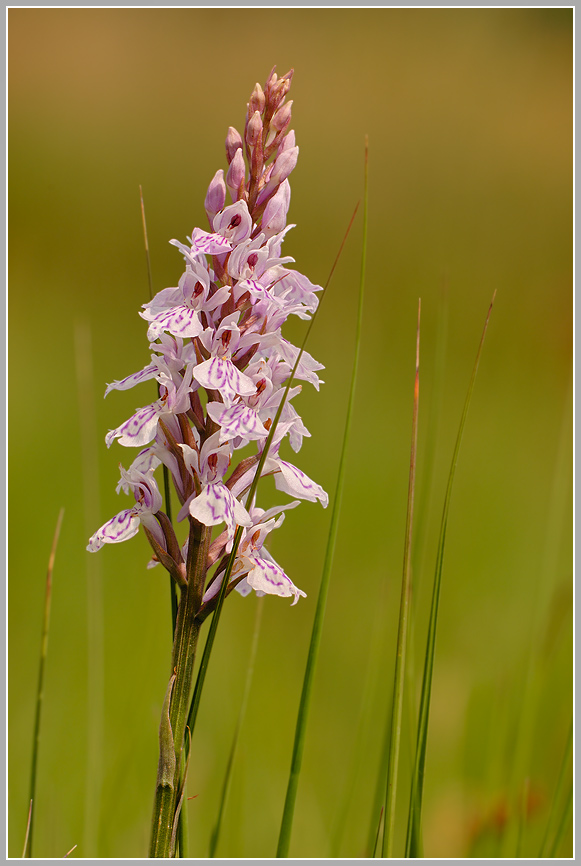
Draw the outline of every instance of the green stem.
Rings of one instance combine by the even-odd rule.
[[[458,431],[447,484],[436,559],[436,564],[422,682],[414,764],[410,796],[405,854],[406,858],[421,856],[421,819],[424,776],[428,729],[438,616],[448,516],[455,474],[464,430],[489,321],[496,293],[494,292],[485,323],[469,384]]]
[[[403,708],[408,623],[411,589],[411,552],[415,483],[418,424],[420,315],[421,300],[418,307],[416,354],[412,433],[408,495],[402,583],[401,588],[400,607],[392,704],[389,755],[385,801],[385,813],[382,848],[382,857],[392,857],[395,828],[395,813]]]
[[[287,858],[289,851],[296,799],[304,749],[308,716],[316,666],[321,641],[321,637],[337,535],[342,498],[345,466],[354,401],[361,341],[367,243],[368,164],[368,149],[366,136],[365,155],[363,237],[355,346],[355,350],[341,453],[334,500],[321,581],[311,636],[297,719],[291,765],[277,849],[277,858]]]
[[[32,848],[36,798],[36,786],[37,764],[40,742],[40,732],[41,718],[44,690],[44,681],[45,663],[47,654],[52,588],[52,576],[57,545],[64,513],[64,509],[61,507],[57,520],[47,571],[43,625],[39,666],[36,707],[34,727],[30,783],[29,808],[29,816],[23,857],[32,857]]]
[[[160,727],[160,756],[153,818],[150,857],[173,857],[172,834],[178,806],[177,799],[180,788],[182,751],[188,714],[196,648],[201,625],[196,616],[200,608],[207,563],[208,548],[211,536],[211,529],[190,518],[190,529],[188,563],[188,584],[182,591],[178,609],[172,663],[172,676]]]

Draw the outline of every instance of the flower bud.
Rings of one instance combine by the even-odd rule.
[[[211,225],[216,214],[223,209],[226,197],[226,186],[224,181],[223,170],[219,169],[215,174],[208,188],[204,204],[208,219]]]
[[[270,90],[268,101],[272,114],[281,105],[289,90],[291,85],[291,81],[293,70],[292,70],[277,81]]]
[[[267,240],[284,229],[286,225],[287,214],[290,203],[290,198],[291,192],[288,180],[284,180],[279,187],[275,195],[270,199],[266,205],[263,216],[261,226],[262,231],[265,235]]]
[[[227,186],[233,201],[237,201],[241,197],[241,193],[245,180],[245,166],[242,149],[238,148],[234,154],[227,173],[226,182]]]
[[[278,79],[275,71],[277,66],[274,66],[271,71],[266,81],[265,87],[264,91],[266,100],[268,100],[273,87],[275,86]]]
[[[295,167],[298,159],[298,154],[299,150],[298,145],[284,150],[281,154],[277,156],[269,183],[273,185],[279,184],[288,177]]]
[[[285,129],[290,122],[291,118],[292,100],[287,103],[277,110],[271,121],[271,126],[279,132]]]
[[[277,157],[285,151],[292,149],[295,145],[295,134],[294,130],[290,130],[280,141],[277,151]]]
[[[237,150],[243,147],[242,137],[235,128],[229,127],[225,142],[226,154],[229,165],[230,164]]]
[[[290,174],[296,165],[298,157],[299,148],[295,146],[282,152],[271,166],[271,171],[267,181],[257,197],[257,206],[259,207],[265,204],[268,200],[277,190],[280,185]]]
[[[260,113],[257,109],[249,120],[246,131],[246,142],[251,147],[255,146],[259,140],[262,134],[263,125]]]
[[[249,113],[253,113],[257,110],[261,114],[265,106],[265,95],[259,83],[256,83],[255,88],[250,98],[249,107]]]

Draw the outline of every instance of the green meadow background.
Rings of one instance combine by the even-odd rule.
[[[76,843],[75,857],[146,857],[157,763],[157,731],[169,670],[171,638],[168,580],[161,568],[146,570],[149,553],[143,536],[93,555],[84,552],[88,537],[129,501],[115,494],[119,464],[134,456],[116,443],[107,452],[104,434],[154,398],[147,385],[103,399],[105,384],[142,368],[149,359],[145,323],[137,312],[149,298],[138,189],[143,187],[155,290],[178,284],[183,259],[168,242],[206,225],[203,202],[208,182],[225,161],[223,141],[229,125],[243,129],[246,101],[275,63],[280,75],[293,66],[293,124],[300,149],[284,251],[313,282],[324,283],[363,187],[364,136],[369,135],[369,247],[361,361],[342,515],[290,851],[294,857],[365,857],[392,680],[405,524],[418,298],[423,302],[412,663],[421,670],[438,532],[448,470],[468,381],[490,298],[497,295],[460,456],[448,527],[426,770],[423,852],[430,857],[538,856],[551,807],[572,714],[572,9],[32,9],[9,10],[9,855],[21,856],[27,817],[31,745],[47,560],[59,508],[66,509],[56,560],[38,776],[34,856],[61,857]],[[275,856],[300,691],[330,516],[320,505],[306,502],[289,513],[270,550],[307,597],[291,608],[288,599],[265,598],[254,675],[218,856],[255,858]],[[245,681],[258,598],[233,595],[225,606],[195,733],[189,775],[190,855],[205,858]],[[326,366],[320,394],[307,384],[296,405],[311,433],[295,463],[333,495],[352,363],[362,228],[360,213],[306,348]],[[409,689],[402,745],[395,854],[403,853],[416,693]],[[266,480],[258,504],[288,501]],[[290,321],[285,335],[299,342],[306,325]],[[570,827],[557,853],[572,856]]]

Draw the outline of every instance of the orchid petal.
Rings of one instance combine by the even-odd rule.
[[[187,338],[199,336],[203,330],[203,326],[200,322],[198,312],[191,308],[183,305],[170,308],[160,313],[153,318],[147,332],[147,336],[150,341],[157,339],[162,331],[166,330],[176,337]]]
[[[193,373],[196,380],[205,388],[218,390],[222,397],[229,402],[233,401],[236,395],[249,395],[255,392],[256,386],[250,378],[238,370],[230,360],[218,357],[214,357],[195,367]]]
[[[105,397],[113,390],[127,390],[131,388],[135,385],[143,381],[149,380],[155,377],[158,372],[158,368],[156,364],[150,364],[140,371],[130,375],[121,380],[117,380],[109,384],[105,392]]]
[[[119,427],[110,431],[104,439],[109,448],[115,438],[119,438],[119,444],[126,446],[142,447],[148,444],[154,437],[157,426],[158,412],[156,404],[152,404],[138,410],[138,411]]]
[[[117,543],[127,540],[137,534],[139,529],[140,520],[134,509],[129,509],[121,512],[114,517],[102,526],[90,539],[86,549],[91,552],[97,551],[106,543]]]
[[[229,531],[229,540],[225,551],[230,552],[237,524],[243,526],[250,526],[252,521],[245,508],[231,493],[221,481],[217,483],[208,484],[203,490],[200,495],[191,501],[189,508],[190,515],[206,526],[215,525],[225,521]]]
[[[284,461],[279,458],[273,458],[281,472],[275,473],[275,485],[277,489],[290,495],[311,501],[319,500],[325,509],[328,503],[328,495],[321,486],[312,481],[306,474],[293,465]]]
[[[230,407],[225,407],[223,403],[208,403],[207,409],[209,416],[221,426],[220,441],[223,442],[236,437],[241,437],[247,440],[264,439],[268,434],[256,411],[242,403],[238,403]]]
[[[273,594],[283,597],[287,597],[294,596],[293,605],[297,603],[300,596],[306,597],[306,593],[297,588],[279,565],[273,561],[266,560],[260,557],[255,557],[255,566],[249,573],[246,578],[247,583],[258,593]]]

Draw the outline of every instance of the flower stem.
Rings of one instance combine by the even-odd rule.
[[[34,823],[34,814],[36,803],[36,785],[37,765],[40,742],[41,719],[44,690],[44,679],[48,642],[52,589],[52,578],[54,562],[65,508],[61,508],[58,516],[51,549],[47,571],[45,595],[45,600],[39,669],[36,702],[30,781],[29,808],[29,815],[23,857],[32,857],[32,847]]]
[[[151,838],[150,857],[173,857],[172,835],[176,816],[183,744],[189,707],[195,654],[201,625],[196,616],[200,607],[207,564],[208,549],[212,530],[190,517],[190,529],[188,563],[188,584],[182,590],[177,616],[172,663],[172,673],[164,705],[160,727],[160,752]]]
[[[414,390],[413,415],[406,526],[404,548],[404,556],[397,641],[395,672],[393,687],[389,741],[389,752],[382,847],[382,857],[392,857],[396,821],[395,814],[403,709],[403,698],[406,668],[406,655],[408,636],[408,624],[411,590],[411,553],[417,450],[419,387],[419,364],[421,299],[418,308],[416,347],[416,364]]]

